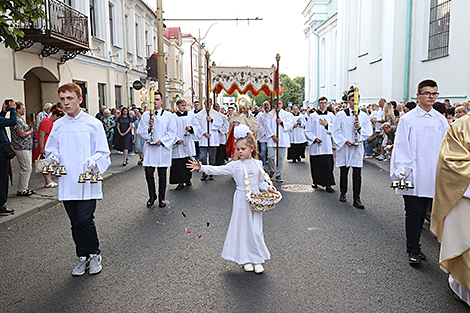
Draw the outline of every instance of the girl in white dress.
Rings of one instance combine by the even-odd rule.
[[[208,175],[231,175],[236,183],[237,187],[234,195],[232,214],[223,249],[222,254],[222,258],[244,265],[244,271],[255,271],[255,273],[262,273],[264,269],[262,265],[266,260],[270,259],[270,254],[264,241],[262,221],[262,213],[251,210],[249,203],[245,197],[246,192],[245,183],[245,168],[248,175],[248,179],[251,191],[256,194],[261,190],[275,192],[275,189],[269,186],[265,180],[262,169],[262,161],[253,159],[258,155],[255,139],[246,125],[241,124],[234,129],[236,153],[233,159],[239,159],[224,166],[209,166],[201,165],[199,161],[195,162],[189,161],[191,163],[186,165],[191,171],[198,170]]]

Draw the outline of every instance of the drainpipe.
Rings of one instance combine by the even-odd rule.
[[[411,18],[412,0],[408,0],[407,15],[407,28],[406,47],[405,68],[404,97],[403,102],[407,102],[409,95],[409,87],[410,65],[410,53],[411,31]]]
[[[126,89],[125,93],[127,106],[130,107],[131,105],[129,92],[130,94],[130,76],[129,74],[132,69],[130,63],[128,62],[127,55],[127,38],[125,26],[125,10],[124,1],[121,1],[121,26],[123,45],[123,61],[126,66],[126,73],[125,71],[126,79]],[[140,98],[139,100],[139,105],[140,103]]]
[[[191,67],[191,93],[192,103],[194,106],[194,89],[193,82],[194,84],[193,73],[193,56],[192,51],[193,45],[197,42],[196,38],[193,37],[194,41],[193,42],[190,46],[190,55],[191,63],[190,61]]]
[[[320,68],[319,70],[320,62],[320,36],[316,33],[317,29],[324,23],[321,23],[318,27],[314,29],[313,34],[316,36],[317,40],[317,96],[315,101],[316,103],[316,108],[318,108],[318,102],[320,90]]]

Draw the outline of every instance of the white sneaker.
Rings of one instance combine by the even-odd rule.
[[[78,261],[78,264],[74,269],[72,273],[73,276],[79,276],[84,275],[86,271],[89,267],[89,259],[86,257],[80,257]]]
[[[252,264],[250,263],[246,263],[248,264],[244,264],[244,269],[246,272],[250,272],[254,271],[254,268]]]
[[[258,264],[254,266],[254,269],[255,273],[259,274],[263,272],[264,272],[264,267],[260,264]]]
[[[95,254],[91,254],[90,257],[90,267],[89,274],[91,275],[100,273],[102,269],[102,267],[101,263],[102,259],[101,255]]]

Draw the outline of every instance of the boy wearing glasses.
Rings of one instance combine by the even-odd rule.
[[[406,246],[410,264],[419,264],[427,258],[420,248],[420,238],[426,212],[431,207],[433,199],[436,173],[436,166],[442,139],[448,127],[448,123],[445,117],[434,109],[433,105],[439,95],[437,83],[433,80],[424,80],[418,84],[417,93],[419,104],[415,109],[402,116],[398,125],[392,155],[390,173],[392,181],[400,180],[411,181],[414,185],[414,189],[397,190],[397,194],[402,195],[404,199],[405,211]]]

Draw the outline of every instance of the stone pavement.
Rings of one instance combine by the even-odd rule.
[[[16,196],[16,188],[18,184],[18,176],[19,168],[13,161],[13,186],[9,185],[9,194],[7,203],[7,207],[15,210],[15,214],[0,215],[0,229],[4,228],[8,228],[26,218],[32,215],[50,208],[58,204],[57,195],[57,188],[45,188],[42,174],[33,172],[30,181],[30,189],[35,190],[37,194],[27,197],[20,197]],[[112,164],[108,169],[103,176],[105,180],[110,177],[127,171],[136,166],[137,167],[138,155],[133,155],[129,156],[129,164],[126,166],[122,166],[123,156],[114,151],[111,155]],[[379,170],[389,172],[390,170],[390,161],[379,161],[374,158],[370,159],[364,159],[364,161],[377,167]],[[57,182],[57,178],[53,177],[53,180]]]
[[[0,229],[8,228],[26,218],[41,211],[46,210],[58,204],[57,195],[57,188],[45,188],[45,181],[41,173],[35,173],[34,164],[30,180],[29,188],[37,192],[37,194],[27,197],[17,196],[16,193],[17,192],[19,167],[15,158],[12,163],[13,169],[13,186],[10,182],[9,189],[8,200],[6,204],[8,208],[15,210],[14,214],[0,215]],[[113,150],[111,157],[112,164],[103,175],[104,180],[115,175],[125,172],[136,166],[139,159],[137,154],[129,156],[129,164],[123,167],[123,156],[117,153]],[[57,182],[59,178],[53,177],[53,181]]]

